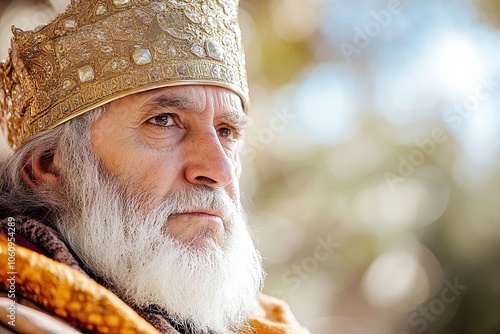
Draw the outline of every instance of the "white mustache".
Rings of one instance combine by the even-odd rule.
[[[220,214],[225,225],[230,223],[235,214],[240,213],[240,205],[235,202],[224,189],[213,189],[203,186],[193,186],[173,193],[166,198],[155,210],[159,215],[164,215],[166,219],[172,216],[188,212],[207,211],[214,211]]]

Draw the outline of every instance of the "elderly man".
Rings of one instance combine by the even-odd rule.
[[[176,1],[122,0],[73,0],[68,9],[48,25],[27,32],[14,28],[11,53],[0,69],[0,119],[14,152],[1,167],[0,226],[3,235],[0,240],[0,304],[4,331],[31,332],[182,333],[308,333],[295,320],[281,301],[259,294],[263,278],[260,257],[253,245],[240,202],[238,180],[241,168],[238,156],[248,119],[248,93],[240,32],[237,21],[237,2],[233,0]]]

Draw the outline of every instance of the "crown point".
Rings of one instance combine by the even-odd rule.
[[[91,81],[93,80],[95,76],[94,69],[89,64],[78,69],[79,78],[81,82],[86,82]]]
[[[43,23],[39,25],[34,29],[34,32],[37,32],[41,30],[47,26],[47,24],[45,23]]]
[[[134,61],[137,65],[142,65],[149,64],[152,60],[151,54],[149,50],[147,49],[137,49],[132,53],[132,57]]]
[[[23,33],[24,31],[20,28],[14,25],[11,28],[12,33],[16,35],[19,34]]]

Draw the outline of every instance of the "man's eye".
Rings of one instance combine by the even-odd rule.
[[[230,128],[225,127],[223,128],[219,128],[217,131],[219,136],[224,138],[235,139],[237,135],[235,131]]]
[[[174,125],[175,125],[174,117],[171,115],[166,114],[162,114],[151,118],[147,121],[148,123],[156,125],[162,127],[168,127]]]

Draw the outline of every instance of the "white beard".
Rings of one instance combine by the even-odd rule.
[[[82,158],[81,155],[68,165],[65,186],[65,206],[56,220],[56,225],[62,236],[90,271],[112,288],[125,301],[140,308],[155,305],[166,311],[170,318],[180,324],[192,323],[198,332],[214,331],[218,333],[226,333],[245,324],[254,305],[263,280],[260,256],[253,245],[240,205],[231,199],[224,190],[212,190],[206,187],[189,188],[185,192],[174,194],[158,207],[144,215],[140,213],[147,204],[140,196],[133,198],[111,177],[99,167],[93,157]],[[197,248],[182,243],[165,233],[165,227],[171,214],[182,212],[190,209],[218,209],[224,212],[224,233],[222,245],[209,239],[209,247]]]

